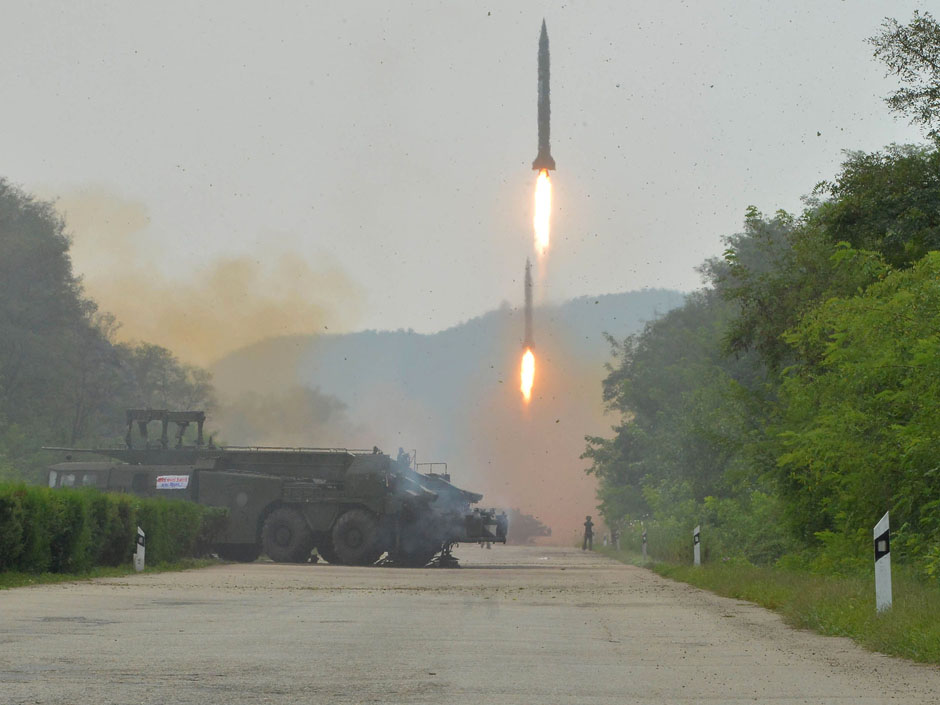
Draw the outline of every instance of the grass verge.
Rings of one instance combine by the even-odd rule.
[[[700,568],[652,562],[644,565],[662,576],[687,583],[727,597],[745,600],[779,612],[788,624],[827,635],[848,637],[872,650],[925,663],[940,664],[940,590],[921,581],[897,565],[893,571],[893,608],[881,615],[875,610],[874,574],[865,576],[827,576],[772,567],[753,566],[745,563],[707,564]],[[600,552],[623,562],[644,566],[641,556],[604,549]]]
[[[96,578],[119,577],[136,574],[132,565],[123,565],[116,567],[98,567],[82,573],[36,573],[8,572],[0,573],[0,590],[27,586],[91,580]],[[144,573],[150,573],[169,572],[200,568],[218,564],[219,560],[211,559],[193,559],[189,558],[173,562],[164,562],[146,566]]]

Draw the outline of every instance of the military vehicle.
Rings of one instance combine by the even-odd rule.
[[[450,549],[458,542],[506,543],[507,521],[505,514],[473,507],[483,496],[454,486],[446,472],[421,473],[377,450],[315,448],[219,447],[204,441],[204,411],[131,410],[127,412],[127,433],[124,447],[83,450],[58,448],[69,453],[66,462],[50,466],[47,479],[51,487],[91,486],[102,490],[181,499],[229,509],[227,530],[215,549],[222,558],[252,562],[263,552],[276,562],[306,562],[313,552],[330,563],[368,566],[386,554],[386,560],[397,565],[424,566],[441,553],[440,561],[451,560]],[[72,461],[72,452],[95,453],[112,461]],[[161,425],[160,439],[150,440],[147,428],[156,421]],[[191,425],[195,425],[195,442],[187,446],[183,441]],[[170,424],[175,425],[175,443],[170,442]]]

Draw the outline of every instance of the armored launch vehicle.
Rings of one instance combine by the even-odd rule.
[[[228,528],[216,548],[219,555],[230,560],[253,561],[263,552],[276,562],[306,562],[314,551],[330,563],[368,566],[384,555],[396,565],[425,566],[440,552],[446,557],[454,544],[462,542],[506,543],[507,517],[493,509],[474,508],[483,496],[452,485],[448,473],[421,473],[376,449],[220,447],[204,442],[204,411],[131,410],[127,412],[127,433],[124,447],[87,450],[59,449],[69,452],[68,461],[49,467],[48,479],[50,487],[91,486],[104,490],[187,500],[228,509]],[[78,462],[70,460],[74,452],[89,452],[112,459],[108,461]],[[160,438],[152,441],[147,431],[152,423],[160,423]],[[196,426],[195,442],[187,446],[183,441],[191,424]],[[170,438],[170,424],[175,425],[173,443]]]

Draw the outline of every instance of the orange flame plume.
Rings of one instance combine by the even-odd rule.
[[[549,245],[549,233],[551,206],[551,182],[547,169],[541,169],[537,178],[535,193],[535,207],[533,223],[534,223],[536,249],[540,255],[544,255]]]
[[[530,348],[526,348],[522,358],[521,367],[521,390],[526,403],[530,403],[535,373],[535,360],[533,352]]]

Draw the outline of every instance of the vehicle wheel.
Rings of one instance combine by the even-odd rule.
[[[219,557],[225,560],[240,562],[253,562],[261,555],[261,547],[254,544],[224,544],[217,547]]]
[[[348,565],[368,565],[374,563],[382,553],[381,549],[377,547],[378,525],[374,515],[363,509],[351,509],[339,517],[334,526],[332,533],[332,541],[334,553],[339,562]]]
[[[297,512],[291,509],[282,507],[273,511],[265,520],[262,530],[262,544],[265,553],[275,562],[303,562],[308,558],[313,546],[313,537],[303,517]]]
[[[340,561],[333,546],[332,539],[328,534],[320,537],[317,541],[316,546],[317,554],[324,560],[331,564],[340,564]]]

